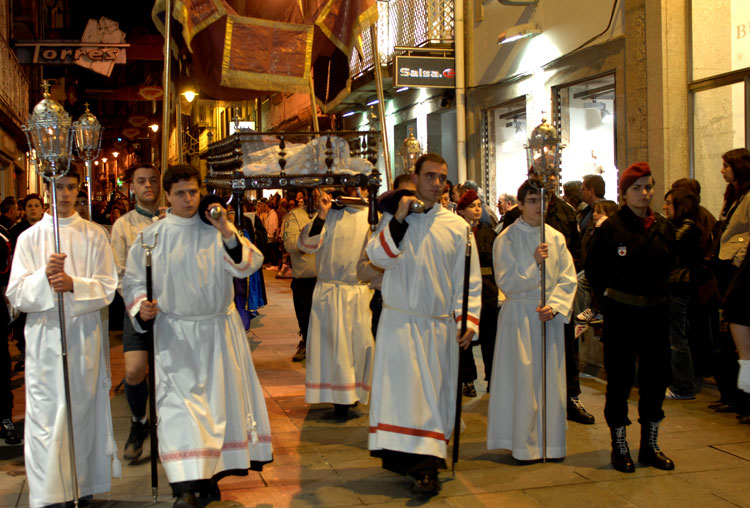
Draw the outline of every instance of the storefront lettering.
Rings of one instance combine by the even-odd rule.
[[[454,69],[449,68],[442,71],[430,70],[421,68],[415,69],[407,67],[403,67],[398,71],[402,77],[410,77],[433,78],[439,78],[443,77],[447,78],[451,78],[455,77],[455,73]]]
[[[42,50],[40,55],[43,60],[50,62],[56,61],[63,62],[70,59],[75,60],[85,57],[93,61],[113,61],[117,59],[120,48],[114,48],[111,47],[107,48],[47,48]]]

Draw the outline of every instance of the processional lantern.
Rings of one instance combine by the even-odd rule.
[[[526,146],[529,171],[528,176],[530,184],[540,190],[541,212],[540,235],[540,244],[546,243],[545,228],[547,193],[553,183],[558,180],[561,144],[556,129],[543,118],[541,124],[534,128]],[[547,345],[546,322],[541,322],[541,353],[540,358],[542,378],[541,384],[542,440],[542,458],[546,463],[547,449],[547,412],[546,408],[547,392]],[[544,309],[546,305],[546,264],[543,258],[540,267],[540,307]]]
[[[403,143],[399,151],[402,160],[402,164],[404,169],[404,173],[410,173],[414,171],[416,162],[423,153],[423,151],[418,139],[414,135],[413,131],[410,127],[408,137],[404,139]]]
[[[557,177],[559,173],[560,153],[562,148],[556,128],[547,123],[546,119],[543,118],[541,124],[534,128],[525,147],[527,152],[527,156],[529,171],[529,179],[536,187],[551,190],[550,185],[557,181]]]
[[[93,221],[92,208],[92,161],[99,157],[101,145],[103,128],[95,116],[91,113],[87,104],[85,104],[85,111],[73,125],[75,136],[75,144],[78,155],[85,162],[88,200],[88,206],[89,220]]]
[[[36,168],[45,179],[62,176],[69,168],[72,150],[71,117],[58,102],[51,99],[48,82],[43,82],[43,98],[34,108],[27,125],[22,127],[26,135],[30,151],[35,149],[36,157]]]
[[[50,97],[49,84],[45,81],[43,85],[43,98],[34,108],[27,125],[22,127],[26,135],[30,151],[35,152],[37,156],[33,159],[37,171],[49,184],[52,203],[53,230],[55,253],[60,253],[60,239],[56,189],[57,179],[65,176],[69,169],[72,153],[73,132],[71,118],[61,105]],[[63,292],[57,292],[57,301],[61,339],[61,353],[66,409],[69,453],[74,504],[77,508],[79,495],[74,438],[71,395],[69,377],[65,316]]]

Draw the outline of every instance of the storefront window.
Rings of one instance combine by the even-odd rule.
[[[606,198],[617,202],[617,169],[615,165],[615,76],[610,74],[574,84],[561,86],[555,89],[557,101],[556,121],[564,147],[561,158],[561,183],[576,180],[581,181],[584,175],[599,174],[604,178],[606,187]]]
[[[489,177],[488,188],[495,188],[495,196],[506,194],[516,196],[519,187],[527,179],[528,167],[524,145],[527,140],[526,105],[526,98],[521,98],[487,110],[487,142],[487,162],[489,166]]]
[[[694,92],[693,117],[694,176],[701,184],[701,204],[710,210],[715,216],[719,215],[726,183],[721,175],[721,155],[734,148],[745,147],[745,105],[744,82],[739,82],[732,85]]]
[[[732,71],[750,67],[750,3],[746,0],[691,0],[690,12],[691,20],[692,81],[698,80]]]

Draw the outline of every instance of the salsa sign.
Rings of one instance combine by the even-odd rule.
[[[396,87],[454,88],[455,88],[455,59],[451,57],[395,56],[394,82]]]

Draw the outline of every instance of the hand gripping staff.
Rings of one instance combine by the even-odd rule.
[[[471,229],[468,225],[467,228],[465,258],[463,283],[462,298],[462,316],[459,336],[463,337],[467,330],[467,324],[469,289],[469,285],[471,258]],[[455,477],[455,465],[458,461],[460,437],[461,427],[460,429],[462,404],[462,377],[461,362],[459,358],[458,377],[457,381],[456,402],[455,418],[453,431],[454,439],[452,454],[452,473]],[[459,344],[459,357],[461,353],[461,347]]]
[[[155,367],[154,328],[154,319],[147,324],[147,339],[149,400],[150,452],[152,496],[155,503],[158,501],[158,483],[157,462],[158,452],[156,402],[155,383]],[[153,301],[152,260],[152,250],[157,245],[158,233],[154,235],[154,244],[148,245],[144,241],[142,232],[140,238],[141,245],[145,252],[147,301]]]

